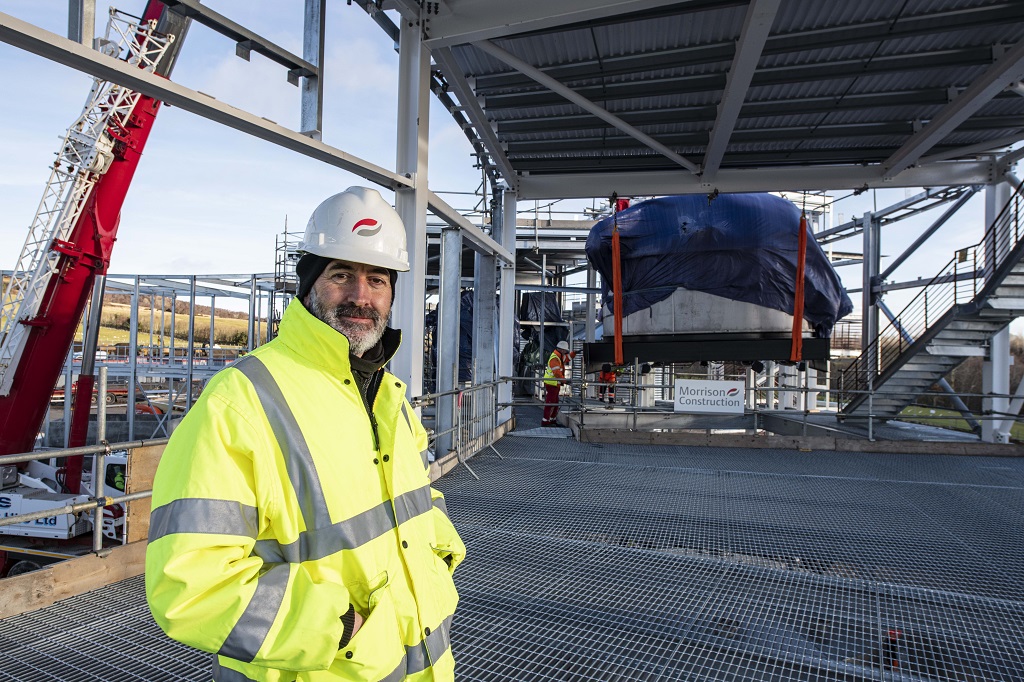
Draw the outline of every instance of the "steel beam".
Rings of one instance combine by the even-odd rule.
[[[626,358],[636,358],[641,362],[668,362],[786,360],[790,357],[792,339],[751,339],[738,335],[721,334],[713,338],[697,338],[686,334],[647,337],[643,340],[623,339],[623,353]],[[584,345],[584,371],[595,372],[603,363],[614,363],[614,345],[612,341],[604,340]],[[803,338],[804,358],[808,360],[828,360],[830,351],[830,339]]]
[[[0,41],[96,77],[111,81],[182,109],[306,156],[353,173],[389,189],[412,186],[410,180],[403,176],[257,116],[219,101],[212,97],[180,85],[103,54],[6,14],[0,12]]]
[[[713,183],[746,98],[749,87],[779,7],[781,0],[752,0],[747,10],[733,61],[728,75],[725,89],[718,108],[718,112],[705,154],[703,168],[704,178],[707,183]]]
[[[897,258],[893,260],[883,272],[878,275],[879,281],[884,281],[911,255],[922,245],[972,198],[977,190],[973,185],[909,246]]]
[[[915,163],[930,149],[954,130],[1009,85],[1024,76],[1024,42],[1021,42],[1001,56],[982,76],[978,78],[952,102],[917,133],[910,138],[905,145],[882,164],[882,179],[890,180]]]
[[[514,262],[514,257],[512,253],[489,236],[463,216],[437,195],[432,192],[428,192],[428,207],[431,212],[453,227],[463,230],[465,240],[469,242],[469,247],[478,252],[492,254],[507,262]]]
[[[479,139],[502,175],[505,181],[513,191],[517,188],[518,176],[508,159],[503,147],[481,107],[477,97],[448,48],[441,48],[433,52],[434,60],[441,69],[448,83],[454,90],[464,113],[469,119],[473,126]]]
[[[866,65],[861,57],[823,63],[804,63],[763,66],[756,71],[751,82],[752,87],[841,80],[865,76],[878,76],[945,67],[960,68],[975,66],[990,67],[993,63],[991,47],[970,47],[956,49],[877,57]],[[677,97],[683,94],[717,91],[725,87],[727,70],[720,70],[680,75],[658,72],[651,74],[644,73],[634,78],[599,84],[587,83],[574,88],[578,95],[606,102],[646,97],[667,96]],[[478,88],[477,92],[486,97],[488,110],[558,105],[562,102],[560,96],[542,90],[521,88],[513,91],[490,95]]]
[[[545,87],[594,115],[695,174],[699,171],[697,166],[653,138],[642,132],[611,113],[553,79],[536,68],[507,51],[488,41],[474,42],[474,46],[535,80]]]
[[[789,54],[796,51],[833,49],[839,47],[964,30],[971,28],[997,27],[1024,21],[1024,9],[1019,3],[1005,0],[980,7],[903,16],[894,24],[891,19],[877,19],[859,23],[845,23],[773,35],[768,38],[761,54],[767,55]],[[544,66],[545,73],[563,82],[630,74],[664,68],[675,68],[731,61],[735,53],[735,40],[635,53],[584,58],[570,63]],[[479,89],[520,87],[529,84],[529,80],[517,74],[483,74],[476,80]],[[847,94],[840,103],[833,98],[793,98],[775,104],[768,115],[779,115],[787,111],[787,103],[818,99],[827,100],[827,112],[846,108],[850,100],[858,100],[863,95]],[[918,91],[912,104],[948,104],[946,89],[932,88],[925,91]],[[867,96],[880,99],[879,106],[895,106],[906,104],[904,92],[887,91],[883,94]],[[710,9],[693,2],[673,8],[676,17],[683,13]]]
[[[906,170],[891,181],[882,180],[877,166],[846,165],[842,166],[767,167],[740,169],[721,169],[714,185],[721,192],[753,192],[921,187],[986,184],[993,178],[994,162],[986,160],[944,162]],[[704,194],[708,191],[698,176],[681,171],[655,171],[651,172],[625,172],[524,175],[520,181],[520,199],[588,198],[609,196],[615,191],[621,196],[635,196],[681,194]]]
[[[525,32],[551,29],[570,24],[577,24],[609,17],[617,17],[647,10],[679,4],[678,0],[603,0],[596,2],[585,0],[561,0],[554,4],[547,0],[518,0],[508,3],[496,3],[485,0],[459,0],[456,11],[448,10],[446,1],[441,3],[441,11],[431,18],[426,42],[431,49],[509,36]]]
[[[873,290],[876,295],[880,295],[892,291],[920,288],[932,284],[938,284],[954,282],[969,281],[976,279],[984,275],[984,270],[968,270],[959,272],[955,275],[950,275],[938,276],[930,278],[924,278],[920,277],[915,280],[909,280],[904,282],[886,283],[880,283],[874,286]],[[862,291],[862,289],[847,289],[848,294]]]
[[[874,216],[884,224],[898,221],[915,214],[919,211],[914,210],[900,216],[886,220],[890,216],[912,208],[922,202],[934,198],[939,204],[954,198],[949,187],[943,188],[927,188],[922,192],[873,212]],[[838,239],[826,239],[837,235],[854,236],[859,233],[863,226],[859,217],[842,224],[819,232],[815,236],[818,241],[827,243]],[[935,208],[936,203],[926,209]],[[971,193],[976,190],[972,186]]]
[[[598,287],[563,286],[557,285],[547,285],[523,283],[515,285],[515,290],[525,292],[565,293],[582,294],[593,295],[600,294],[602,290]]]
[[[317,65],[307,59],[303,59],[244,27],[196,0],[159,0],[177,13],[192,19],[233,40],[237,44],[236,52],[238,56],[248,61],[250,52],[254,51],[288,69],[288,81],[298,85],[297,77],[312,76],[317,75]]]
[[[986,153],[992,153],[1011,146],[1024,139],[1024,134],[1014,134],[972,145],[965,146],[921,158],[920,162],[922,165],[951,159],[968,157]],[[1003,161],[1009,154],[1007,154],[999,159]]]

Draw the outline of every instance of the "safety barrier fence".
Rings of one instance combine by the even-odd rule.
[[[1003,265],[1019,244],[1024,233],[1021,213],[1024,208],[1023,185],[1018,188],[988,229],[979,243],[957,251],[939,273],[925,284],[911,302],[884,327],[864,352],[843,371],[840,377],[840,386],[844,389],[839,398],[845,404],[851,403],[858,394],[871,390],[878,379],[903,356],[904,352],[925,335],[929,328],[948,314],[955,306],[973,301],[992,282],[1006,274]]]
[[[524,403],[499,403],[499,388],[511,381],[543,381],[536,377],[509,377],[501,380],[443,392],[423,395],[410,401],[416,406],[437,408],[447,397],[452,400],[454,412],[450,428],[430,431],[430,446],[436,449],[439,441],[449,436],[450,449],[437,453],[436,462],[441,465],[455,461],[476,477],[467,460],[487,448],[502,457],[494,445],[503,432],[498,421],[502,408]],[[0,456],[0,466],[25,463],[35,460],[56,460],[76,456],[92,457],[93,493],[85,501],[69,503],[42,510],[0,518],[0,527],[15,525],[64,514],[76,515],[91,512],[93,517],[93,552],[103,552],[103,517],[104,507],[150,497],[152,490],[141,490],[115,495],[107,495],[104,477],[106,458],[115,452],[131,454],[136,449],[167,444],[166,438],[55,450]],[[561,408],[578,419],[581,428],[596,415],[606,414],[609,407],[632,417],[632,428],[636,429],[645,416],[674,414],[665,401],[644,401],[644,392],[659,391],[661,395],[670,395],[675,385],[664,383],[599,382],[574,379],[567,383],[571,393],[560,397]],[[810,415],[820,411],[822,397],[850,395],[850,388],[832,389],[822,386],[785,386],[748,386],[745,416],[752,417],[751,428],[763,428],[762,416],[770,412],[777,415],[776,402],[784,393],[799,396],[797,409],[781,411],[802,420],[802,435],[807,435]],[[586,397],[602,386],[614,388],[619,397],[612,406]],[[977,421],[1018,419],[1012,412],[988,412],[974,416]],[[929,414],[924,417],[930,422],[952,422],[962,418],[954,414]],[[869,410],[866,421],[868,439],[873,441],[875,428],[879,421]],[[1014,398],[1009,395],[981,394],[959,394],[964,398]],[[865,391],[869,400],[886,395],[884,390]]]
[[[741,416],[751,419],[750,428],[764,428],[763,416],[784,415],[802,420],[801,435],[806,436],[809,427],[822,425],[809,423],[814,414],[835,414],[844,421],[866,425],[868,441],[874,441],[878,426],[890,419],[877,416],[871,410],[863,417],[845,417],[832,411],[829,406],[838,404],[836,399],[854,394],[866,395],[870,407],[874,400],[894,394],[883,390],[852,391],[847,388],[838,389],[804,383],[804,385],[759,385],[745,388],[745,408]],[[609,407],[629,416],[632,429],[637,430],[646,416],[675,414],[719,418],[723,414],[675,412],[673,399],[643,400],[644,392],[658,392],[662,395],[673,395],[674,383],[635,383],[619,381],[611,383],[574,379],[567,382],[569,394],[562,393],[559,400],[560,410],[575,416],[581,428],[586,427],[588,416],[592,424],[600,423],[602,414],[607,416]],[[953,408],[943,408],[947,414],[906,415],[906,419],[951,424],[969,419],[975,422],[1011,422],[1022,419],[1012,403],[1008,412],[986,410],[981,413],[964,414]],[[959,398],[1020,399],[1017,395],[988,393],[958,393]],[[616,391],[614,404],[601,403],[596,396],[600,387],[609,387]],[[511,377],[516,381],[535,381],[542,388],[541,380],[536,377]],[[793,407],[782,407],[783,399],[793,402]],[[914,402],[910,407],[935,408]],[[689,426],[681,429],[716,428]],[[928,398],[945,396],[937,393]],[[741,376],[727,377],[742,380]]]
[[[0,518],[0,527],[29,523],[63,514],[74,515],[77,521],[81,514],[91,512],[93,519],[93,552],[103,552],[103,516],[105,508],[121,503],[151,497],[153,490],[141,490],[111,495],[107,494],[104,474],[108,457],[114,452],[131,454],[135,449],[167,444],[168,438],[111,443],[105,441],[97,445],[0,456],[0,466],[24,464],[33,461],[53,460],[58,463],[69,457],[81,456],[92,458],[92,494],[83,491],[86,501],[70,501],[81,496],[67,493],[69,503],[28,513],[14,514]],[[436,448],[438,440],[448,435],[451,448],[443,453],[438,453],[437,462],[442,465],[455,459],[476,476],[466,461],[478,452],[488,448],[500,455],[493,445],[499,436],[498,413],[498,388],[506,382],[496,381],[445,392],[424,395],[410,401],[417,406],[436,406],[448,396],[455,407],[451,427],[444,430],[430,432],[430,447]]]
[[[117,495],[106,495],[105,483],[106,459],[114,452],[126,452],[130,458],[132,451],[141,448],[166,444],[167,438],[114,444],[104,442],[100,445],[0,456],[0,466],[24,464],[29,462],[54,459],[58,460],[77,456],[92,457],[92,478],[93,494],[81,493],[89,496],[86,501],[69,503],[33,512],[0,517],[0,527],[28,523],[64,514],[79,516],[84,513],[92,511],[92,551],[98,553],[103,551],[103,514],[106,507],[135,500],[151,497],[152,490],[135,491]],[[69,498],[78,497],[73,493],[67,493]],[[127,540],[127,535],[122,533],[122,542]]]
[[[423,395],[411,401],[414,406],[422,407],[434,405],[435,409],[435,425],[440,426],[430,433],[431,448],[437,455],[437,463],[442,464],[454,458],[476,477],[466,460],[486,448],[501,456],[493,444],[499,437],[498,419],[501,406],[498,402],[499,387],[506,384],[508,380],[499,380],[447,391]],[[454,412],[452,420],[445,420],[440,412],[451,408]],[[444,429],[449,421],[452,425]],[[446,451],[438,452],[438,448]]]

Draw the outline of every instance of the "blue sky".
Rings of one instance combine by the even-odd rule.
[[[162,108],[123,209],[117,244],[112,255],[111,272],[182,274],[244,273],[273,271],[274,241],[288,216],[290,230],[301,230],[314,207],[324,198],[351,185],[366,183],[357,176],[309,159],[177,109]],[[36,209],[60,138],[80,112],[92,81],[85,75],[0,43],[0,83],[7,96],[0,98],[0,118],[7,133],[0,170],[0,220],[1,268],[12,268]],[[362,10],[342,2],[329,2],[328,33],[332,40],[326,49],[324,142],[386,168],[395,168],[398,60],[391,41]],[[201,25],[193,23],[172,77],[175,81],[290,128],[299,127],[299,90],[287,83],[284,69],[254,53],[249,63],[235,56],[235,44]],[[479,171],[472,169],[471,146],[446,112],[434,102],[431,113],[430,189],[473,191],[479,182]],[[301,54],[302,0],[208,0],[204,3],[295,53]],[[66,35],[67,0],[2,0],[0,10],[61,35]],[[119,0],[117,7],[138,16],[145,0]],[[100,1],[96,34],[103,34],[108,3]]]
[[[301,230],[313,208],[328,195],[364,180],[174,108],[162,109],[124,208],[111,266],[112,273],[208,274],[265,272],[273,269],[274,241],[288,217],[290,230]],[[87,76],[0,43],[0,82],[7,96],[0,98],[0,121],[7,132],[0,161],[0,268],[12,268],[38,203],[61,135],[80,112],[91,82]],[[339,1],[328,3],[324,127],[324,142],[389,169],[395,165],[398,58],[389,39],[362,10]],[[172,77],[175,81],[293,129],[298,128],[299,92],[286,82],[284,69],[254,53],[250,63],[236,57],[233,42],[196,23],[191,28]],[[471,149],[461,130],[432,98],[429,185],[435,191],[473,191],[479,183],[479,172],[472,167]],[[206,0],[206,4],[295,53],[301,53],[302,0]],[[977,242],[983,233],[984,202],[980,194],[896,273],[899,280],[933,276],[956,250]],[[67,24],[67,0],[1,0],[0,10],[64,36]],[[893,189],[840,200],[835,206],[838,221],[902,200],[917,190]],[[895,258],[942,209],[920,219],[904,221],[885,230],[882,253]],[[854,266],[838,270],[849,288],[860,286],[860,269]],[[122,0],[116,5],[129,13],[140,14],[145,0]],[[859,252],[862,242],[857,238],[835,243],[836,250]],[[104,30],[108,2],[99,1],[97,35]],[[898,311],[907,295],[894,294],[887,300]],[[859,294],[851,296],[859,308]]]

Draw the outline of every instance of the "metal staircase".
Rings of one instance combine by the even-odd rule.
[[[984,356],[991,336],[1016,318],[1024,315],[1024,228],[1022,224],[1024,197],[1019,188],[988,229],[981,242],[956,252],[953,258],[881,332],[872,343],[839,377],[841,417],[875,417],[885,420],[892,419],[968,357]]]

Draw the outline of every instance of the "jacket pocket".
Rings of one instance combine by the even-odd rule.
[[[390,585],[385,576],[385,583],[370,593],[368,602],[369,614],[349,642],[339,652],[330,670],[336,677],[331,679],[355,680],[373,682],[386,678],[400,666],[405,667],[405,650],[390,589]]]
[[[433,591],[437,597],[438,607],[441,612],[442,618],[454,614],[459,598],[448,563],[438,554],[438,549],[433,551],[435,573],[434,580],[436,586]]]

